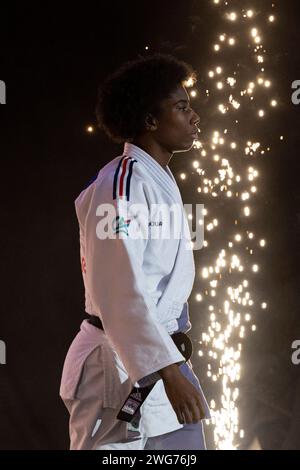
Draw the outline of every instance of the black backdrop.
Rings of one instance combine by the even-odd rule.
[[[74,208],[74,200],[83,187],[104,164],[122,152],[122,147],[111,143],[100,133],[87,135],[85,127],[93,122],[97,85],[107,74],[125,60],[144,52],[144,46],[150,44],[152,51],[173,52],[199,69],[205,66],[215,21],[207,1],[134,1],[124,2],[114,1],[65,7],[59,4],[10,3],[10,9],[1,6],[0,78],[7,84],[7,104],[0,107],[1,128],[0,149],[2,167],[1,178],[1,230],[2,242],[0,339],[5,341],[7,349],[7,365],[0,365],[0,449],[68,449],[68,423],[66,411],[58,396],[59,382],[64,358],[70,342],[78,329],[84,313],[84,295],[80,271],[78,229]],[[270,170],[268,224],[274,238],[270,258],[270,278],[264,281],[268,297],[276,293],[277,310],[267,324],[260,326],[260,332],[249,354],[258,346],[263,350],[265,337],[280,350],[280,341],[289,344],[299,330],[298,310],[299,216],[298,170],[299,128],[300,109],[290,104],[291,82],[300,78],[298,45],[300,41],[298,26],[300,15],[296,0],[277,2],[280,13],[279,36],[273,39],[281,60],[280,85],[283,103],[283,120],[278,125],[288,139],[283,153],[275,150],[271,166],[266,163],[266,171]],[[175,173],[180,166],[176,156],[170,164]],[[191,25],[193,17],[197,12],[198,18],[196,31]],[[184,198],[189,190],[182,188]]]

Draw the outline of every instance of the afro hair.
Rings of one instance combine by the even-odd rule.
[[[191,79],[194,84],[196,80],[196,73],[190,65],[168,54],[157,53],[147,57],[140,56],[136,59],[127,62],[109,76],[105,80],[99,88],[96,109],[98,127],[104,131],[112,141],[119,143],[132,140],[145,130],[145,120],[148,114],[159,117],[161,101],[169,97],[176,88]]]

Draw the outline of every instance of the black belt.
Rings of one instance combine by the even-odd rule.
[[[185,361],[188,361],[192,355],[193,350],[193,346],[191,341],[189,337],[184,333],[183,332],[179,332],[171,335],[171,337],[173,340],[178,349],[185,358]],[[98,316],[94,315],[90,315],[88,319],[88,322],[94,326],[104,331],[104,328],[102,322]]]

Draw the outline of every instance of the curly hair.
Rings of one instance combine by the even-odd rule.
[[[157,53],[151,56],[145,57],[140,55],[137,59],[126,62],[118,69],[105,79],[103,83],[99,88],[96,109],[98,127],[104,131],[112,141],[119,143],[132,140],[145,130],[145,118],[149,113],[158,118],[161,111],[160,102],[169,97],[172,92],[180,85],[190,79],[195,83],[197,79],[196,73],[190,65],[169,54]]]

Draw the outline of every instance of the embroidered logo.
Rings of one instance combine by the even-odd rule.
[[[129,219],[125,220],[124,217],[121,216],[117,216],[117,217],[113,219],[112,226],[113,232],[117,234],[118,233],[123,233],[128,236],[128,228],[131,221],[131,219]]]
[[[136,391],[137,392],[131,393],[130,397],[131,395],[131,398],[133,398],[139,401],[143,400],[142,399],[142,396],[140,392]]]
[[[148,225],[151,226],[162,226],[163,224],[163,222],[161,221],[150,221]]]

